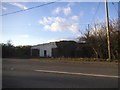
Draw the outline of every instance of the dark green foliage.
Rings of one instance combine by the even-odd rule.
[[[90,47],[88,45],[87,47],[85,43],[77,43],[74,41],[59,41],[61,42],[56,42],[57,46],[57,48],[54,48],[53,51],[53,56],[56,57],[68,57],[66,58],[71,57],[92,57],[92,52]]]
[[[76,42],[72,41],[59,41],[61,42],[56,42],[57,46],[57,52],[59,53],[58,56],[61,57],[75,57],[75,52],[76,46]]]
[[[5,58],[17,57],[22,58],[26,58],[30,57],[30,50],[31,46],[18,46],[16,47],[12,45],[10,41],[9,40],[7,44],[1,44],[2,48],[2,57]]]
[[[19,46],[15,47],[16,58],[17,57],[29,58],[30,56],[30,48],[32,47],[28,46]]]
[[[14,47],[11,43],[10,40],[6,43],[8,44],[2,44],[2,57],[13,57],[14,55],[14,51],[15,51]]]
[[[93,52],[92,48],[85,43],[78,43],[77,46],[75,53],[75,57],[79,57],[86,58],[87,57],[88,58],[93,57]]]

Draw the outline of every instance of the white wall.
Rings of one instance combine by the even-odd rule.
[[[32,46],[31,49],[35,49],[39,49],[39,55],[40,57],[44,57],[44,50],[46,50],[47,54],[46,56],[52,57],[52,48],[56,48],[57,47],[55,42],[50,42],[52,43],[41,44],[36,46]],[[31,50],[31,51],[32,51],[33,50]]]

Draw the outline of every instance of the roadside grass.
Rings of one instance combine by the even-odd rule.
[[[41,60],[58,60],[71,61],[82,61],[95,62],[116,62],[116,63],[120,62],[119,60],[111,59],[112,60],[98,58],[32,58],[30,59]]]

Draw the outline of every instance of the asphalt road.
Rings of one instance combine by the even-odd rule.
[[[41,60],[23,59],[3,59],[2,66],[2,88],[118,88],[118,64],[114,63],[93,62],[82,62],[78,61],[76,62],[72,61],[68,61],[46,60]]]

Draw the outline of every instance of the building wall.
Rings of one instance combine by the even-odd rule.
[[[51,42],[51,43],[42,44],[31,47],[31,49],[37,49],[39,50],[39,56],[41,57],[45,57],[44,55],[44,51],[45,49],[47,53],[46,54],[47,57],[52,57],[52,48],[56,48],[57,47],[55,42]],[[33,50],[31,50],[31,51],[32,51]]]
[[[77,43],[74,41],[58,41],[60,42],[55,42],[43,44],[37,45],[32,47],[31,50],[31,51],[36,51],[35,54],[33,53],[34,55],[38,55],[39,58],[39,56],[41,57],[45,57],[44,54],[44,50],[48,51],[47,52],[46,58],[47,57],[63,57],[68,58],[77,57],[88,58],[92,57],[93,53],[94,53],[92,48],[89,46],[85,44],[87,43]],[[39,49],[37,50],[32,50],[33,49]],[[38,53],[39,50],[39,55]]]

